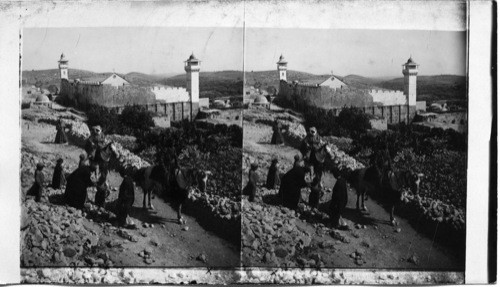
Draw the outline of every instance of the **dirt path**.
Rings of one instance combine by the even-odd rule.
[[[123,230],[115,226],[105,220],[84,218],[82,224],[99,234],[99,241],[94,249],[94,253],[105,252],[114,266],[173,266],[177,267],[192,266],[226,267],[239,265],[239,252],[238,247],[231,243],[202,228],[193,217],[185,215],[187,231],[182,230],[183,226],[175,223],[176,213],[170,205],[157,197],[153,201],[156,210],[143,210],[142,205],[142,193],[139,187],[135,194],[135,200],[131,216],[138,228],[133,230],[125,230],[125,232],[133,236],[138,242],[129,241],[118,234]],[[42,159],[47,162],[55,162],[59,156],[63,158],[68,171],[76,169],[79,154],[84,151],[80,148],[71,144],[63,145],[52,144],[56,131],[53,125],[22,119],[22,141],[23,153],[32,155],[37,160]],[[22,166],[22,189],[24,193],[33,181],[32,176],[33,168],[29,166]],[[109,176],[110,186],[118,188],[123,179],[115,172],[111,172]],[[151,253],[151,260],[146,263],[144,258],[138,255],[145,250]],[[53,166],[46,169],[46,181],[50,182]],[[110,198],[116,198],[116,194],[112,194]],[[93,194],[89,194],[89,198],[93,199]]]
[[[325,231],[329,225],[328,220],[321,220],[309,219],[296,221],[296,227],[301,233],[311,235],[311,244],[299,254],[295,255],[295,259],[300,257],[305,258],[317,258],[319,254],[325,267],[360,268],[393,268],[458,271],[464,269],[464,258],[459,258],[450,250],[436,243],[431,239],[417,231],[422,227],[417,224],[412,225],[406,220],[397,216],[400,225],[394,227],[389,224],[389,213],[377,202],[371,199],[366,202],[369,213],[360,213],[355,210],[356,202],[356,196],[354,191],[350,188],[347,209],[344,216],[350,228],[348,231],[338,231],[348,238],[348,243],[337,241],[330,248],[326,248],[324,243],[328,238],[333,239]],[[258,161],[260,166],[258,172],[263,183],[272,158],[277,156],[284,172],[291,168],[294,155],[300,152],[289,146],[277,146],[269,144],[272,134],[271,126],[244,121],[244,157],[247,162]],[[332,195],[328,192],[321,199],[319,211],[326,212]],[[254,265],[269,266],[269,262],[246,258],[245,249],[243,251],[244,262]],[[334,186],[335,180],[331,174],[325,174],[322,185],[330,189]],[[272,194],[263,196],[262,200],[269,203]],[[307,202],[308,192],[302,194],[302,200]],[[267,189],[262,188],[261,192],[270,193]],[[358,256],[362,260],[356,260]],[[274,249],[280,247],[275,245]],[[266,203],[261,202],[266,207]],[[243,226],[244,231],[247,226]],[[270,113],[266,111],[262,113]]]

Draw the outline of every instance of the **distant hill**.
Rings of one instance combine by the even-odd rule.
[[[126,80],[133,84],[141,86],[150,86],[156,84],[158,84],[167,77],[160,75],[152,75],[136,72],[132,72],[124,75]]]
[[[466,80],[466,76],[446,75],[437,75],[435,76],[418,76],[417,81],[417,100],[433,101],[444,100],[467,100]],[[383,81],[377,84],[378,87],[389,89],[404,90],[404,81],[403,76],[389,81]]]
[[[371,89],[376,86],[380,81],[376,79],[370,78],[365,77],[357,75],[349,75],[342,78],[341,78],[343,82],[350,86],[352,86],[361,89]]]
[[[222,97],[242,97],[243,91],[243,71],[220,71],[218,72],[200,72],[200,97],[207,97],[211,99]],[[161,84],[178,87],[186,87],[186,75],[182,74],[161,81]]]
[[[43,87],[48,87],[49,85],[53,85],[60,86],[60,82],[59,69],[50,69],[48,70],[42,70],[22,71],[22,77],[23,85],[35,85],[37,81],[41,81]],[[96,76],[100,74],[84,70],[74,69],[69,69],[68,71],[69,77],[73,79],[82,78],[88,78]]]

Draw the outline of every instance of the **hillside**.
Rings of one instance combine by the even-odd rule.
[[[357,75],[349,75],[342,78],[341,78],[343,82],[350,86],[352,86],[356,88],[365,89],[371,89],[375,86],[380,82],[379,80],[365,77]]]
[[[42,70],[22,71],[22,77],[23,85],[35,85],[37,81],[41,81],[42,87],[47,87],[50,85],[56,85],[58,88],[60,84],[59,69],[50,69],[48,70]],[[81,78],[79,79],[94,77],[100,74],[89,71],[76,69],[69,69],[68,72],[70,78],[74,79]]]
[[[434,101],[452,99],[463,100],[467,100],[466,80],[465,76],[447,75],[437,75],[435,76],[418,76],[417,81],[417,100]],[[403,90],[404,86],[403,76],[389,81],[384,81],[377,84],[378,87],[389,89]]]
[[[220,71],[218,72],[200,72],[200,97],[207,97],[211,99],[222,97],[242,97],[243,91],[243,71]],[[162,84],[178,87],[186,87],[186,74],[181,74],[161,81]]]

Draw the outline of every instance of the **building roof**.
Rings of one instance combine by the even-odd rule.
[[[329,75],[324,75],[322,76],[318,76],[312,79],[304,80],[306,81],[301,81],[300,83],[311,85],[320,85],[331,79],[333,81],[337,81],[341,83],[339,84],[345,85],[347,85],[336,77]]]
[[[413,61],[412,57],[410,55],[410,57],[404,65],[418,65],[417,63]]]
[[[38,95],[35,101],[35,102],[39,103],[46,102],[50,102],[49,98],[45,95],[41,94],[39,95]]]
[[[279,60],[277,63],[278,64],[287,64],[287,62],[284,58],[283,55],[280,55]]]
[[[188,59],[187,58],[186,62],[200,62],[200,60],[195,57],[194,53],[192,53]]]
[[[299,82],[299,83],[311,85],[319,85],[329,79],[332,76],[317,76],[317,77],[310,79],[302,81]]]
[[[96,74],[90,77],[83,78],[80,80],[87,82],[97,82],[101,83],[107,79],[114,75],[116,75],[121,78],[128,82],[125,78],[125,77],[115,73],[99,73],[101,74]]]
[[[259,96],[257,96],[254,101],[254,103],[259,104],[265,104],[269,103],[266,97],[261,95]]]
[[[68,61],[65,57],[64,53],[62,53],[60,58],[59,62],[68,62]]]

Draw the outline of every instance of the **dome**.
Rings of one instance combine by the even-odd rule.
[[[60,58],[59,62],[68,62],[66,58],[65,57],[64,53],[62,53]]]
[[[194,53],[192,53],[188,59],[187,62],[196,62],[200,61],[194,56]]]
[[[38,95],[36,99],[37,104],[38,103],[45,102],[50,102],[49,98],[45,95]]]
[[[257,97],[256,97],[254,101],[254,103],[259,104],[268,104],[268,101],[266,97],[261,95]]]
[[[277,64],[287,64],[287,62],[282,54],[281,56],[280,54],[279,61],[278,60]]]
[[[407,60],[406,65],[410,64],[411,65],[417,65],[417,63],[413,61],[412,57],[410,56],[411,57]]]

